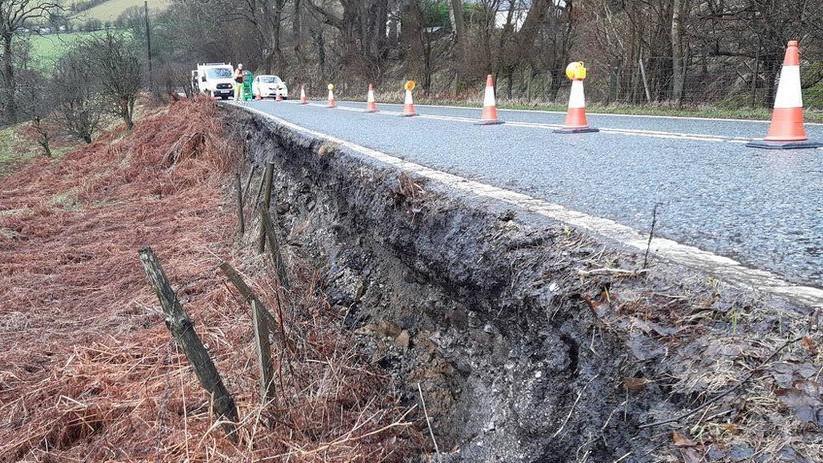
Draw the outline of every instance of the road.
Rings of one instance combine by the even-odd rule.
[[[397,117],[402,106],[381,104],[379,114],[362,113],[365,104],[339,101],[337,109],[327,109],[322,101],[300,106],[294,102],[253,101],[245,104],[308,129],[322,133],[430,167],[555,203],[594,216],[606,218],[647,233],[655,204],[659,204],[656,234],[712,253],[731,258],[754,268],[771,271],[794,283],[823,288],[823,150],[768,151],[744,147],[746,140],[764,137],[768,125],[764,122],[642,116],[589,115],[590,124],[601,129],[599,133],[572,135],[553,134],[552,129],[563,123],[563,113],[532,111],[499,111],[504,125],[481,126],[471,123],[479,117],[479,109],[418,105],[419,118]],[[810,138],[823,141],[823,125],[807,125]]]

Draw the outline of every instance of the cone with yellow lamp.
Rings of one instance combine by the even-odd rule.
[[[373,113],[378,112],[378,109],[375,100],[373,88],[373,84],[369,84],[367,95],[367,104],[366,113]]]
[[[794,149],[823,147],[821,143],[809,141],[804,125],[804,111],[802,97],[800,74],[800,56],[798,42],[793,40],[788,42],[783,65],[781,72],[770,126],[765,139],[749,142],[746,146],[750,147],[770,149]]]
[[[486,86],[484,96],[484,102],[481,116],[481,120],[477,123],[480,125],[488,125],[501,124],[504,122],[500,120],[499,121],[497,112],[493,77],[490,73],[487,77]]]
[[[328,87],[328,100],[327,107],[330,108],[335,108],[336,106],[336,101],[333,92],[334,88],[334,84],[328,84],[327,89]]]
[[[307,97],[305,91],[304,85],[301,85],[300,98],[300,104],[303,105],[307,105],[308,103]]]
[[[404,108],[401,114],[402,117],[411,117],[417,115],[414,105],[413,101],[412,92],[416,85],[415,81],[409,79],[404,86],[405,92]]]
[[[583,82],[587,75],[587,71],[583,62],[573,62],[568,65],[566,69],[566,75],[572,82],[566,119],[562,128],[554,130],[555,133],[580,133],[599,132],[599,130],[588,125],[585,108],[585,99]]]

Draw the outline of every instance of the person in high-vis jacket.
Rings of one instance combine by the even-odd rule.
[[[234,80],[234,97],[235,101],[241,101],[242,97],[243,86],[244,80],[244,70],[242,64],[238,64],[237,68],[235,69],[233,78]]]

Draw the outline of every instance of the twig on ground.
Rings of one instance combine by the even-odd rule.
[[[569,420],[573,413],[576,406],[579,402],[583,394],[587,388],[594,380],[598,378],[599,374],[591,378],[578,393],[576,398],[569,411],[566,417],[560,427],[552,436],[549,440],[552,440],[558,436],[562,432]]]
[[[649,256],[651,243],[653,239],[656,224],[657,210],[661,203],[655,203],[653,210],[653,214],[652,221],[650,229],[646,252],[645,253],[643,265],[642,269],[646,270],[648,262],[648,258]]]
[[[420,384],[418,381],[417,386],[427,425],[435,450],[435,454],[439,455],[439,448],[437,443],[431,426],[430,419],[427,412],[427,409]]]
[[[628,277],[637,276],[644,274],[648,272],[645,268],[638,270],[632,270],[616,268],[597,268],[599,269],[587,270],[583,270],[581,269],[577,270],[578,275],[583,276],[609,275],[620,276],[624,276]]]

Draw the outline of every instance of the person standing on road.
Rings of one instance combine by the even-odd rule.
[[[235,101],[241,101],[241,98],[244,80],[244,70],[242,64],[238,64],[238,65],[234,72],[234,97]]]

